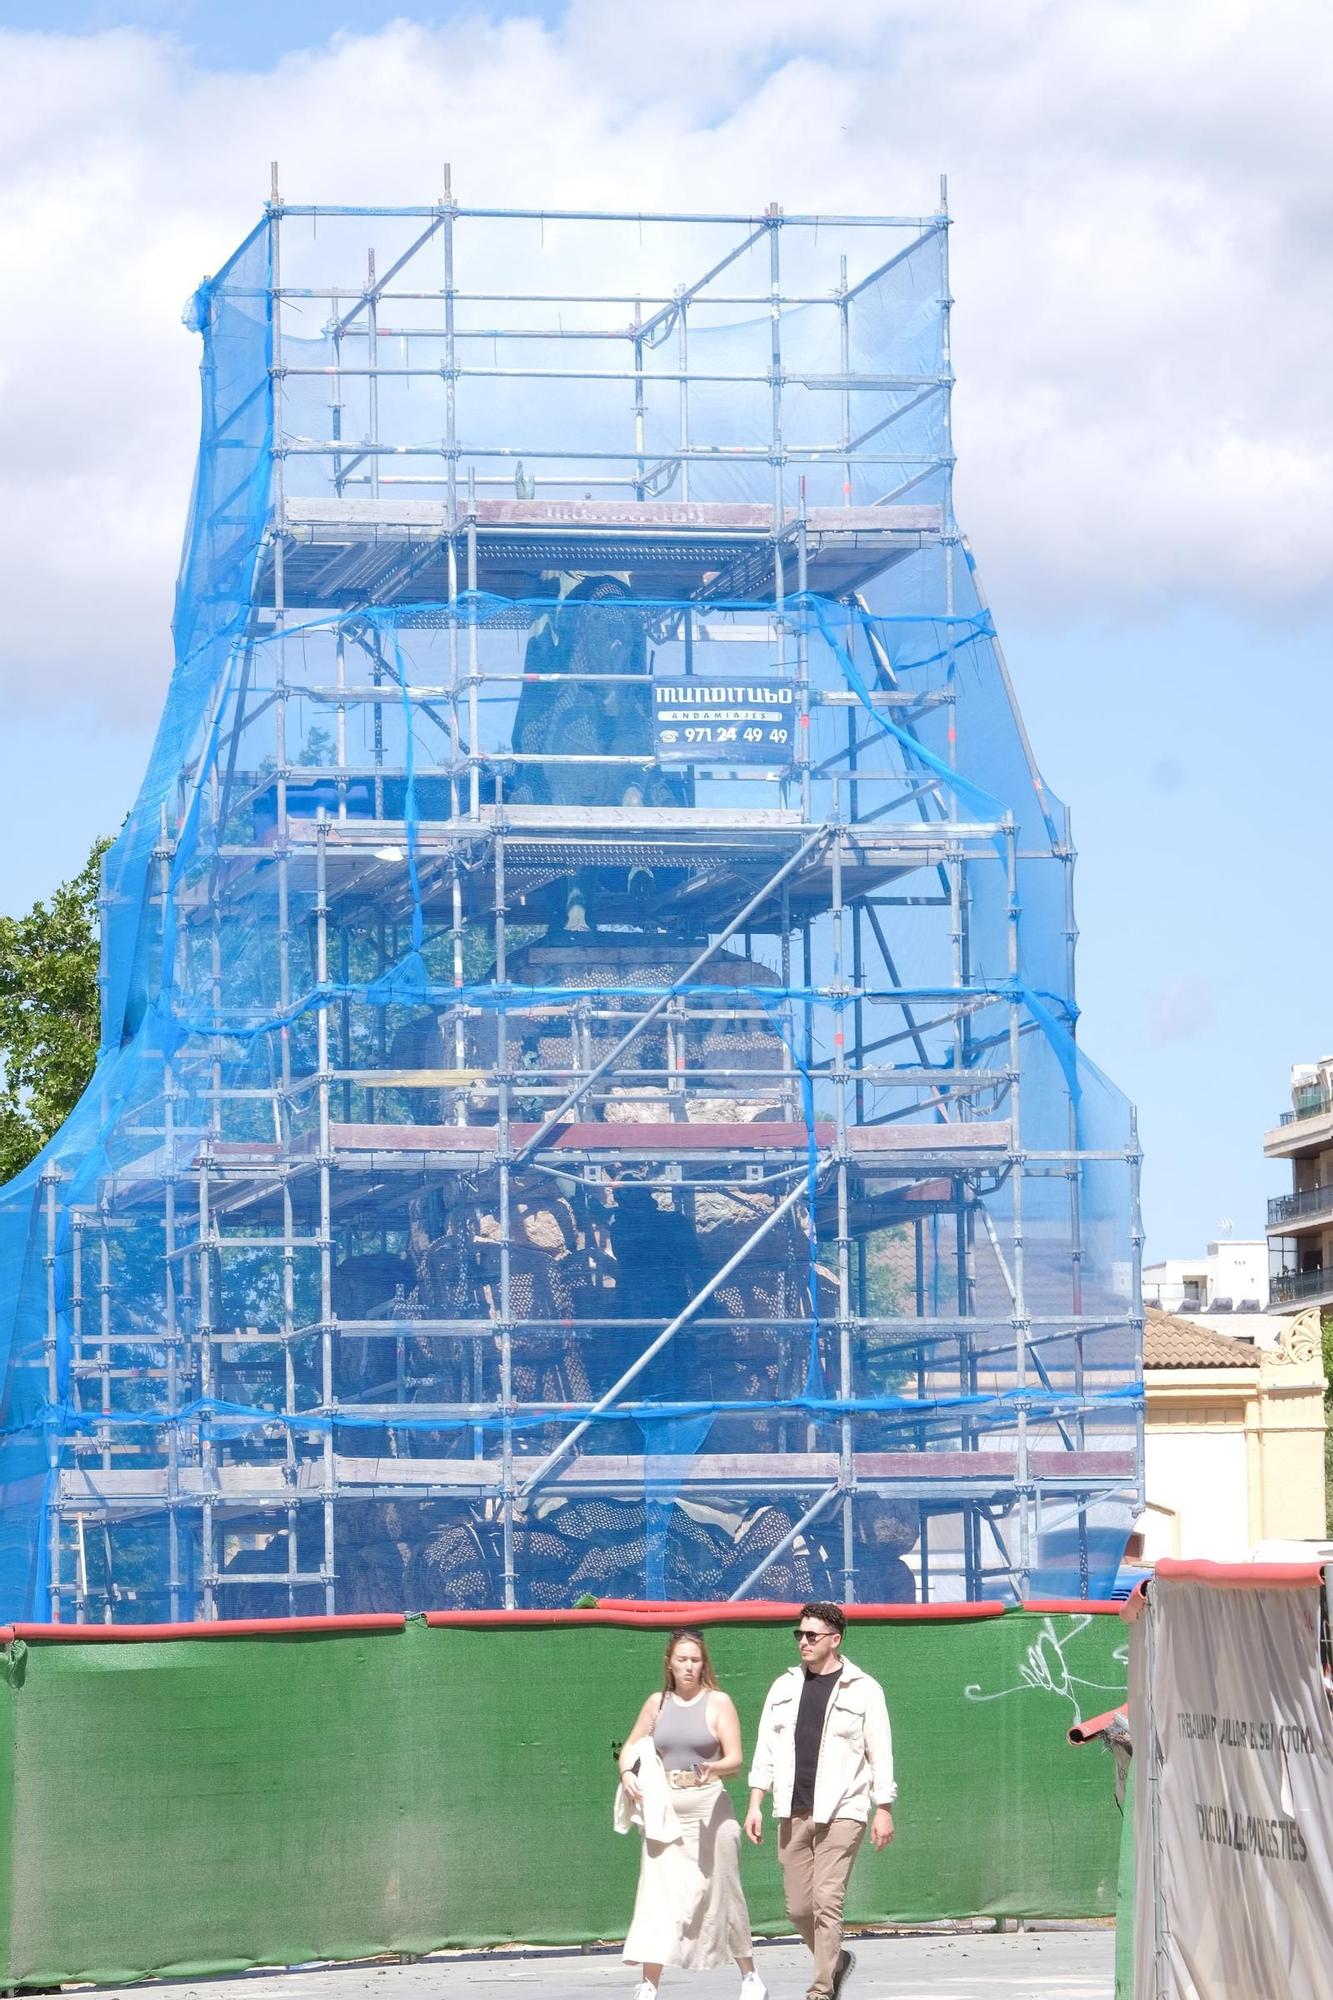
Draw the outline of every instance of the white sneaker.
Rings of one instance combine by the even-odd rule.
[[[657,2000],[657,1989],[651,1982],[641,1981],[635,1988],[631,2000]]]
[[[742,1976],[739,2000],[769,2000],[768,1990],[757,1970]]]

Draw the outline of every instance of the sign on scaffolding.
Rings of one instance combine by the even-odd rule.
[[[793,762],[795,730],[794,684],[783,679],[712,681],[691,678],[653,683],[654,754],[660,762],[786,766]]]

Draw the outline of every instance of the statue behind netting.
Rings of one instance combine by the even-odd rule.
[[[526,645],[524,663],[525,678],[514,719],[512,749],[520,759],[505,789],[506,802],[515,805],[640,807],[685,804],[684,786],[654,768],[647,614],[634,600],[628,584],[613,575],[583,577],[533,628]],[[594,871],[581,868],[568,879],[564,927],[573,933],[588,930]],[[630,893],[649,893],[652,879],[646,870],[630,870]],[[604,759],[642,759],[641,763],[609,762]]]

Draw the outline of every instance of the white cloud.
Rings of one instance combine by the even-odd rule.
[[[1147,1006],[1146,1034],[1150,1042],[1158,1046],[1182,1040],[1194,1041],[1212,1025],[1217,1009],[1218,993],[1213,981],[1197,975],[1184,975],[1146,996]]]
[[[289,198],[375,203],[432,199],[448,157],[463,201],[563,205],[930,209],[942,167],[952,195],[960,510],[1000,613],[1081,610],[1129,620],[1187,596],[1282,619],[1329,586],[1330,392],[1326,360],[1333,126],[1321,97],[1333,36],[1319,0],[850,0],[812,15],[804,0],[677,0],[672,8],[574,0],[559,27],[477,14],[436,32],[400,21],[250,73],[201,72],[171,38],[124,30],[87,37],[0,33],[0,258],[12,282],[0,327],[1,696],[40,707],[92,696],[120,715],[156,708],[196,431],[196,343],[178,324],[182,300],[257,218],[276,154]]]

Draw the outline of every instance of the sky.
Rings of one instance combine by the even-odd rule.
[[[792,0],[589,0],[388,8],[357,0],[0,2],[0,255],[10,297],[0,334],[0,911],[18,911],[80,865],[94,836],[117,827],[138,786],[169,670],[168,620],[197,434],[197,341],[179,321],[184,299],[258,219],[275,158],[289,199],[401,203],[434,199],[445,159],[465,203],[929,212],[949,174],[959,514],[978,561],[1040,765],[1074,813],[1084,1046],[1140,1105],[1148,1256],[1192,1255],[1221,1230],[1261,1235],[1265,1198],[1290,1182],[1260,1146],[1287,1100],[1289,1064],[1333,1052],[1333,926],[1327,917],[1329,681],[1333,658],[1333,376],[1326,361],[1333,286],[1333,15],[1321,0],[857,0],[819,11]]]

